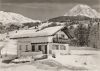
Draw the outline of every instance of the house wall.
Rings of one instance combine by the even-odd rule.
[[[47,36],[43,37],[39,37],[29,38],[22,38],[18,39],[19,42],[28,43],[41,43],[48,42],[52,42],[52,36],[46,37]]]
[[[42,43],[48,42],[52,42],[52,36],[48,37],[43,37],[29,38],[25,38],[17,39],[18,41],[18,45],[17,49],[18,51],[18,55],[19,55],[23,52],[28,51],[32,51],[32,46],[34,43],[36,53],[38,50],[39,52],[38,47],[40,45],[48,45],[46,44],[41,44]],[[44,48],[44,46],[42,46],[42,51]],[[32,43],[33,43],[33,44],[32,45]],[[37,45],[37,43],[38,43],[38,44]],[[39,43],[40,43],[40,44],[39,44]]]
[[[69,45],[67,44],[53,43],[49,43],[49,54],[54,54],[58,55],[63,54],[69,54],[70,52]],[[63,46],[64,46],[64,48],[60,47]],[[57,46],[57,47],[56,48],[56,46]]]
[[[28,42],[18,42],[18,50],[23,51],[23,52],[26,51],[31,51],[31,44]]]
[[[55,37],[59,36],[57,37],[63,38],[62,35],[64,35],[64,39],[68,39],[68,36],[62,31],[57,32],[54,36]]]
[[[35,51],[38,51],[38,44],[34,44],[35,46]]]
[[[67,35],[62,31],[60,31],[58,32],[53,36],[46,37],[45,35],[45,37],[41,37],[29,38],[23,38],[17,39],[18,41],[18,45],[17,49],[18,51],[18,55],[19,55],[24,52],[28,51],[32,51],[32,45],[36,46],[35,47],[35,50],[36,52],[39,51],[38,46],[41,45],[43,46],[41,48],[44,52],[44,45],[47,45],[47,51],[48,55],[50,52],[51,54],[56,53],[61,53],[65,52],[63,53],[68,52],[68,48],[69,50],[68,45],[69,44],[67,44],[53,43],[53,38],[56,37],[57,34],[60,38],[62,34],[63,36],[64,34],[64,39],[68,39]],[[55,51],[52,47],[52,45],[56,45],[55,44],[59,46],[59,48],[61,44],[62,45],[66,46],[66,50],[60,50],[62,49],[56,50]],[[47,42],[49,43],[46,43]]]

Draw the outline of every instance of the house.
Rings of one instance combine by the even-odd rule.
[[[68,29],[66,27],[62,26],[55,26],[53,27],[49,27],[41,30],[35,31],[31,30],[33,29],[25,31],[22,33],[17,32],[17,33],[10,37],[10,39],[15,40],[17,40],[17,55],[20,55],[21,53],[28,52],[26,53],[33,52],[40,52],[40,51],[44,54],[48,54],[48,55],[56,53],[59,54],[65,54],[69,53],[69,44],[68,46],[70,39],[71,38],[72,38],[70,34],[68,33]]]

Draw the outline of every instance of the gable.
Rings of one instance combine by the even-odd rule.
[[[58,38],[56,37],[64,39],[68,39],[68,37],[64,32],[60,30],[60,31],[57,32],[54,36],[54,38]]]

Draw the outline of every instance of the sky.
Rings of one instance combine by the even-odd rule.
[[[86,4],[95,9],[99,12],[100,12],[100,0],[0,0],[0,11],[13,12],[21,14],[32,19],[37,20],[42,20],[42,21],[52,18],[56,17],[61,16],[63,15],[76,5],[79,4]]]

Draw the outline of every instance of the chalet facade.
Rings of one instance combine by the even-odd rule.
[[[17,40],[17,54],[19,55],[24,52],[37,52],[42,51],[43,54],[55,54],[53,53],[61,54],[65,54],[69,53],[69,41],[71,37],[69,33],[68,32],[67,28],[63,26],[54,26],[56,27],[51,27],[43,29],[44,30],[37,31],[35,32],[31,30],[31,32],[19,33],[21,34],[17,33],[11,37],[12,38],[10,39]]]

